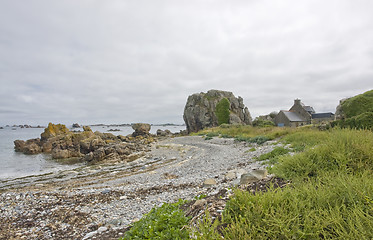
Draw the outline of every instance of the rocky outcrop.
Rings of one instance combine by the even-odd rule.
[[[165,130],[158,129],[156,132],[157,136],[168,136],[172,135],[171,131],[167,129]]]
[[[350,98],[343,98],[345,99],[341,99],[338,106],[336,107],[335,118],[337,120],[342,120],[346,118],[345,113],[343,111],[342,106],[345,101],[349,99]]]
[[[189,96],[186,104],[184,110],[184,119],[188,132],[196,132],[204,128],[209,127],[213,127],[218,126],[219,121],[216,112],[216,106],[222,99],[226,98],[229,102],[229,124],[236,124],[251,125],[252,121],[248,108],[244,106],[243,101],[241,97],[236,98],[232,92],[223,91],[215,90],[211,90],[206,93],[197,93]]]
[[[151,128],[150,124],[142,123],[136,123],[132,125],[132,127],[135,131],[132,135],[133,137],[140,136],[144,136],[149,135],[149,132]]]
[[[131,161],[140,156],[142,151],[146,151],[149,147],[149,144],[154,141],[153,137],[148,134],[147,136],[140,135],[136,135],[136,137],[128,136],[116,136],[110,133],[92,132],[91,128],[87,126],[83,127],[84,132],[71,132],[63,124],[57,124],[57,125],[50,123],[41,135],[41,139],[31,139],[26,141],[20,140],[14,141],[15,147],[15,151],[22,152],[26,154],[35,154],[43,152],[51,154],[52,158],[57,159],[76,157],[89,162],[97,162],[105,160],[110,161]],[[144,133],[147,128],[142,125],[142,127],[137,128],[139,133]]]

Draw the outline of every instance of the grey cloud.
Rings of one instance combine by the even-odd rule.
[[[98,1],[54,1],[40,0],[18,1],[4,0],[0,9],[0,69],[0,100],[2,105],[16,112],[23,112],[22,119],[10,112],[3,112],[0,125],[15,121],[31,120],[41,124],[51,121],[80,122],[92,123],[99,122],[182,122],[182,112],[188,95],[211,89],[227,90],[243,97],[253,116],[289,108],[294,98],[300,98],[320,111],[334,111],[339,99],[357,94],[371,89],[373,50],[373,18],[370,10],[373,6],[371,1],[296,1],[291,0],[281,1],[138,1],[116,0],[108,2]]]

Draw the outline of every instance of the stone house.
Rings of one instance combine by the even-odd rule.
[[[284,126],[295,127],[306,125],[313,123],[319,123],[323,122],[328,121],[328,122],[334,120],[334,114],[329,112],[330,113],[316,113],[313,107],[304,105],[300,99],[295,99],[294,104],[288,111],[282,110],[278,113],[274,120],[276,125],[282,127]]]

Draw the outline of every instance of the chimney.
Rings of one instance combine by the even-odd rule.
[[[299,99],[295,99],[294,101],[294,105],[301,105],[301,100]]]

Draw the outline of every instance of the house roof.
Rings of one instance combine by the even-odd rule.
[[[315,113],[315,109],[314,111],[313,107],[309,106],[303,106],[303,107],[307,112],[311,113]]]
[[[295,122],[302,122],[306,121],[306,120],[296,113],[294,112],[286,111],[282,110],[281,112],[283,112],[285,116],[290,120],[288,121]]]
[[[316,113],[312,114],[312,118],[314,119],[321,118],[330,118],[334,116],[334,114],[330,112],[326,112],[328,113]]]

